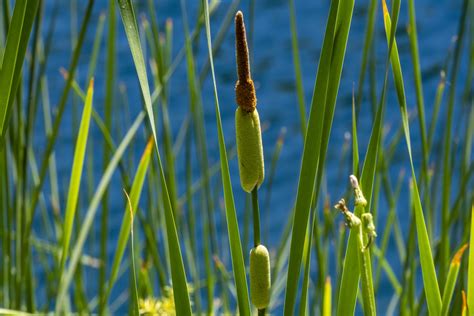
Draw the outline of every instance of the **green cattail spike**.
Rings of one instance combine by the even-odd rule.
[[[242,12],[238,11],[235,18],[236,36],[236,50],[238,79],[236,85],[236,99],[238,106],[235,115],[236,137],[240,178],[243,191],[250,192],[256,187],[258,188],[264,180],[264,166],[263,147],[262,143],[260,121],[258,112],[256,108],[256,99],[255,90],[250,73],[249,61],[244,22]]]
[[[270,256],[266,247],[262,245],[259,245],[250,251],[250,290],[251,302],[257,309],[261,310],[268,307],[270,300],[270,289],[271,285],[270,266]]]
[[[263,182],[264,176],[264,166],[263,149],[261,137],[261,133],[259,116],[257,110],[249,113],[238,107],[235,114],[236,133],[236,137],[238,157],[241,185],[244,191],[251,192],[256,186],[258,187]]]

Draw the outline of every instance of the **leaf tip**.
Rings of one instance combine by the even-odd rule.
[[[384,16],[389,16],[389,14],[386,2],[385,0],[382,0],[382,3]]]
[[[151,151],[153,147],[153,143],[154,139],[153,135],[151,135],[148,140],[147,143],[144,153],[144,155],[146,155],[150,154]]]
[[[462,311],[461,315],[467,315],[467,311],[468,309],[467,302],[466,293],[463,289],[462,292]]]
[[[94,77],[91,77],[90,81],[89,82],[88,90],[92,90],[93,92],[94,81]]]
[[[326,276],[325,282],[325,286],[327,287],[331,287],[331,278],[328,274],[328,276]]]
[[[452,263],[454,265],[459,265],[461,261],[462,257],[463,254],[468,247],[468,243],[466,243],[456,252],[453,258]]]

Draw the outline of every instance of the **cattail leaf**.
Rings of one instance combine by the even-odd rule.
[[[459,272],[462,256],[464,252],[467,248],[469,244],[465,244],[456,252],[451,262],[450,267],[448,271],[446,284],[445,285],[443,294],[442,299],[442,308],[441,315],[448,315],[449,309],[452,299],[455,287]]]
[[[175,305],[177,314],[182,315],[191,315],[191,307],[187,285],[187,281],[183,261],[175,220],[162,164],[159,150],[151,97],[144,58],[141,46],[139,33],[133,6],[130,0],[118,0],[123,23],[126,34],[136,69],[148,117],[154,138],[161,183],[164,201],[165,223],[172,280]]]
[[[304,90],[302,76],[300,60],[298,39],[297,30],[295,8],[294,0],[289,0],[288,2],[290,19],[290,23],[291,39],[292,47],[293,63],[295,75],[295,81],[300,119],[300,127],[303,138],[306,133],[307,120],[306,115],[306,109],[304,97]]]
[[[246,316],[251,315],[250,305],[249,300],[245,264],[243,259],[243,255],[238,223],[236,213],[232,187],[229,169],[221,118],[215,74],[213,61],[209,15],[209,7],[208,0],[203,0],[205,16],[205,21],[207,44],[213,82],[215,103],[216,118],[218,137],[221,172],[222,182],[224,194],[225,209],[228,233],[234,277],[235,286],[237,291],[237,298],[239,310],[239,314]]]
[[[441,311],[441,306],[442,302],[431,249],[430,242],[425,223],[418,186],[416,179],[416,175],[413,163],[410,134],[408,113],[402,71],[396,41],[394,40],[390,59],[392,67],[394,80],[401,113],[402,123],[404,133],[410,162],[413,184],[413,193],[415,217],[419,251],[425,292],[429,313],[433,315],[439,315]],[[395,30],[391,26],[391,19],[385,1],[383,1],[384,15],[384,22],[387,38],[387,42],[390,43],[390,34]]]
[[[105,297],[106,301],[116,280],[121,261],[127,245],[132,222],[132,216],[134,217],[138,208],[138,204],[142,191],[144,182],[148,168],[152,152],[153,144],[153,140],[151,137],[141,158],[132,184],[129,197],[130,201],[130,206],[127,206],[126,212],[124,214],[122,222],[115,249],[110,276]]]
[[[332,314],[332,293],[331,278],[328,276],[325,281],[323,297],[323,310],[322,315],[325,316],[331,316]]]
[[[8,125],[15,96],[20,80],[22,67],[25,56],[29,38],[36,15],[39,1],[17,0],[15,5],[7,36],[3,58],[1,62],[0,73],[0,143],[3,141]]]
[[[87,92],[86,98],[81,121],[78,133],[74,154],[66,205],[62,240],[62,253],[60,267],[60,275],[62,275],[69,249],[69,246],[78,199],[85,154],[87,146],[87,142],[92,109],[93,91],[94,93],[93,79],[91,79]]]
[[[82,254],[84,245],[89,232],[91,228],[100,202],[107,188],[120,160],[136,134],[145,117],[145,113],[141,112],[137,117],[113,155],[98,185],[84,218],[74,247],[71,253],[71,258],[67,269],[63,275],[60,281],[56,302],[56,310],[60,311],[63,302]]]
[[[293,315],[295,306],[304,248],[304,242],[306,235],[314,189],[316,184],[316,176],[324,168],[324,159],[332,123],[345,53],[354,4],[353,0],[342,0],[340,1],[331,1],[330,12],[328,17],[325,35],[319,63],[305,140],[296,200],[291,242],[284,310],[284,315]],[[300,306],[304,307],[307,302],[301,302]]]
[[[385,101],[388,72],[388,61],[393,51],[394,34],[390,34],[389,49],[387,60],[387,67],[378,108],[375,116],[369,141],[361,173],[360,184],[362,191],[365,195],[368,207],[365,209],[370,211],[373,187],[378,155],[382,134],[382,126],[385,107]],[[339,302],[345,302],[338,304],[338,315],[354,314],[360,274],[357,250],[357,233],[352,230],[349,233],[348,245],[347,245],[342,274],[342,279],[339,294]],[[356,216],[361,216],[360,208],[356,208],[355,213]],[[398,11],[394,13],[396,21],[398,15]],[[354,163],[354,168],[358,167]],[[353,172],[358,172],[355,168]],[[371,265],[369,260],[369,267]]]
[[[468,271],[467,290],[467,302],[471,302],[468,307],[470,311],[474,311],[474,298],[474,251],[472,247],[473,247],[474,243],[474,204],[471,209],[471,218],[470,237],[470,241],[469,245],[471,245],[471,248],[469,250]]]

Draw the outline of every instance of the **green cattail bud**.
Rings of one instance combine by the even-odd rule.
[[[264,166],[263,149],[261,135],[260,122],[258,112],[256,109],[252,112],[246,112],[240,107],[238,107],[235,114],[236,134],[237,148],[241,185],[245,192],[251,192],[256,186],[260,186],[264,179]]]
[[[266,247],[262,245],[259,245],[250,251],[250,293],[252,304],[256,306],[258,310],[259,309],[265,309],[269,305],[270,299],[270,289],[271,285],[270,268],[270,256],[268,251]]]
[[[256,187],[260,186],[264,178],[264,164],[263,151],[260,122],[258,112],[256,109],[256,98],[254,85],[250,73],[248,50],[242,12],[238,11],[236,15],[235,20],[237,68],[238,78],[236,85],[236,101],[238,105],[235,116],[237,148],[241,185],[244,191],[250,192]]]

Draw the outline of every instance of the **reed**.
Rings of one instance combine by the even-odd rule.
[[[286,15],[275,14],[259,1],[180,0],[172,11],[165,11],[160,1],[109,0],[105,2],[0,0],[0,265],[0,313],[4,315],[57,314],[276,315],[395,315],[474,315],[474,175],[473,152],[474,4],[468,0],[451,3],[448,10],[455,10],[452,44],[426,43],[428,33],[419,2],[333,0],[321,5],[325,26],[308,39],[302,1],[271,4],[288,10]],[[269,55],[284,69],[285,92],[276,88],[261,57]],[[266,45],[262,38],[283,42],[288,51],[284,54]],[[274,25],[277,16],[279,24],[286,23],[287,32],[271,32],[260,25]],[[278,192],[295,193],[285,207]],[[232,54],[227,54],[234,42],[236,73]],[[427,48],[437,58],[425,59]],[[348,82],[354,82],[351,103]],[[280,100],[291,100],[283,107],[276,106]],[[55,58],[65,65],[57,71]],[[435,10],[447,4],[432,3]],[[290,162],[296,173],[287,173]],[[302,143],[301,153],[293,147]],[[64,29],[70,41],[64,42]],[[293,127],[287,117],[295,118]]]

